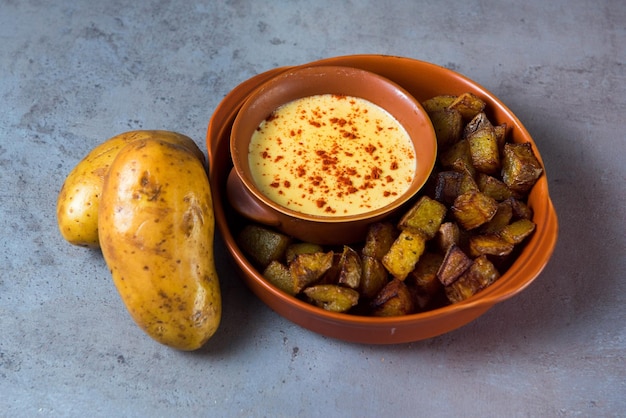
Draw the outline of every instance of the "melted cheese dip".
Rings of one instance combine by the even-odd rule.
[[[253,135],[249,147],[249,163],[255,183],[262,193],[275,202],[289,209],[311,215],[328,216],[343,216],[364,213],[390,204],[408,189],[416,173],[416,157],[414,147],[406,130],[385,110],[366,100],[349,96],[327,95],[318,95],[296,100],[280,107],[261,123]]]

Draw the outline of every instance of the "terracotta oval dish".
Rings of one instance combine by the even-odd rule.
[[[296,68],[281,73],[262,84],[245,100],[232,126],[230,148],[234,168],[228,178],[227,192],[231,206],[242,215],[259,223],[272,226],[287,234],[303,241],[334,245],[352,243],[363,239],[368,225],[375,221],[388,217],[414,196],[427,181],[435,163],[437,148],[436,136],[429,118],[419,102],[398,85],[374,73],[354,68],[339,66],[317,66]],[[357,213],[348,212],[339,216],[326,216],[322,214],[307,214],[277,203],[257,187],[252,175],[249,160],[249,150],[251,139],[261,123],[265,121],[281,106],[299,99],[320,95],[330,95],[336,98],[333,107],[346,102],[346,96],[365,100],[383,109],[404,128],[415,152],[415,159],[406,162],[415,166],[415,173],[404,191],[384,206]],[[352,143],[366,144],[362,139],[347,139],[342,136],[346,129],[331,130],[336,147]],[[311,142],[311,136],[303,135],[292,140],[287,131],[280,142],[292,141],[291,148],[298,142]],[[327,114],[317,119],[330,127],[333,113],[329,106]],[[287,125],[294,136],[293,127],[300,121],[294,120]],[[370,118],[371,112],[362,114],[361,123]],[[306,130],[311,124],[303,120],[300,130]],[[338,160],[350,158],[337,151]],[[389,183],[380,178],[381,187],[388,187]],[[275,171],[276,161],[268,164]],[[382,155],[383,150],[376,150],[374,155]],[[351,163],[358,158],[352,155]],[[321,130],[319,126],[309,130]],[[298,164],[305,159],[298,158]],[[314,171],[312,165],[307,171]],[[392,149],[390,144],[383,144]],[[383,135],[384,131],[375,134]]]
[[[244,282],[262,301],[279,314],[307,329],[326,336],[352,342],[375,344],[392,344],[410,342],[426,339],[452,331],[474,320],[496,304],[514,296],[531,284],[543,270],[552,255],[558,235],[557,216],[549,196],[547,178],[545,172],[529,194],[528,203],[534,213],[533,219],[536,229],[515,261],[499,280],[475,295],[463,301],[430,311],[403,316],[380,318],[328,312],[288,295],[266,281],[237,245],[235,238],[244,221],[232,209],[228,201],[226,191],[227,180],[233,166],[230,156],[230,137],[232,124],[240,108],[251,93],[266,81],[290,69],[278,68],[258,75],[237,86],[217,107],[208,126],[207,138],[210,166],[210,178],[213,190],[215,215],[218,228]],[[420,102],[440,94],[458,95],[470,91],[486,101],[488,116],[495,124],[507,123],[513,142],[530,142],[540,160],[539,149],[518,118],[496,97],[478,84],[458,73],[430,63],[407,58],[376,55],[353,55],[324,59],[304,66],[348,66],[376,73],[400,85]]]

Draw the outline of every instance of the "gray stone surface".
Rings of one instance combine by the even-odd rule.
[[[626,412],[625,218],[626,8],[621,0],[560,0],[436,2],[379,0],[375,1],[99,1],[0,0],[0,415],[8,417],[57,416],[125,417],[216,416],[567,416],[623,416]],[[70,246],[58,234],[54,210],[57,194],[66,174],[94,145],[118,133],[136,128],[176,130],[193,137],[205,152],[204,136],[210,116],[222,97],[243,80],[277,66],[299,64],[326,57],[357,53],[380,53],[421,59],[451,68],[479,82],[509,105],[535,138],[544,159],[561,228],[556,251],[543,273],[527,290],[459,330],[426,341],[394,346],[373,346],[343,343],[314,334],[280,317],[253,296],[236,276],[219,240],[216,250],[224,297],[224,317],[220,330],[204,349],[195,353],[180,353],[154,343],[132,323],[113,286],[99,252]]]

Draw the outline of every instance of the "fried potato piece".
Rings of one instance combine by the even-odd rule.
[[[441,225],[435,237],[435,241],[437,246],[439,250],[445,253],[453,245],[460,245],[461,235],[459,227],[455,222],[445,222],[441,224]]]
[[[389,274],[380,260],[366,255],[362,255],[361,265],[362,263],[362,273],[359,285],[359,292],[362,297],[366,299],[371,299],[375,297],[386,284],[388,281]]]
[[[362,271],[361,259],[358,253],[349,246],[345,245],[339,261],[339,269],[338,284],[354,289],[358,289],[361,281]]]
[[[271,261],[282,259],[288,246],[293,241],[290,237],[281,233],[272,230],[255,224],[249,224],[244,227],[238,235],[237,241],[243,251],[251,257],[254,262],[264,268],[268,266]]]
[[[513,209],[511,204],[509,200],[505,200],[505,201],[498,203],[497,211],[490,221],[484,224],[480,228],[480,233],[486,234],[499,232],[503,228],[510,223],[513,217]]]
[[[442,284],[438,278],[437,273],[443,261],[443,255],[436,253],[427,251],[422,256],[414,269],[405,281],[409,287],[411,284],[414,291],[414,300],[415,307],[421,310],[425,309],[437,295],[441,292],[443,288]]]
[[[480,192],[471,191],[458,196],[451,207],[451,211],[454,217],[464,229],[471,230],[480,226],[492,219],[497,210],[498,204],[493,198],[487,196]]]
[[[362,254],[372,257],[378,260],[382,260],[383,256],[388,252],[391,246],[397,237],[399,233],[391,222],[377,222],[369,226],[366,236],[364,246],[362,250]]]
[[[507,141],[507,128],[508,128],[506,123],[502,123],[504,124],[494,126],[494,130],[496,138],[496,141],[501,155],[505,144]]]
[[[465,121],[469,121],[473,119],[476,115],[483,111],[486,105],[484,101],[472,93],[468,92],[460,95],[451,103],[446,107],[451,110],[455,110],[459,111]]]
[[[322,246],[318,244],[311,243],[305,242],[297,242],[291,244],[287,246],[285,253],[285,259],[288,264],[295,259],[297,255],[306,253],[311,254],[319,252],[325,252]]]
[[[289,265],[289,270],[294,282],[294,293],[298,294],[305,288],[318,281],[332,266],[334,253],[331,251],[325,253],[303,254],[299,254]]]
[[[428,113],[435,132],[437,140],[437,144],[439,148],[444,149],[456,143],[461,139],[463,130],[463,118],[460,112],[456,110],[444,109]]]
[[[359,298],[359,294],[356,290],[337,285],[327,284],[322,284],[308,287],[302,292],[317,306],[329,311],[336,312],[346,312],[358,304]]]
[[[493,126],[489,121],[484,113],[479,113],[466,127],[465,138],[469,143],[472,160],[472,164],[478,172],[482,172],[488,174],[495,174],[499,173],[501,168],[500,157],[495,131]]]
[[[499,236],[506,241],[514,245],[519,244],[534,231],[536,227],[535,223],[528,219],[521,219],[511,223],[502,228],[499,232]]]
[[[458,96],[454,95],[438,95],[440,96],[435,96],[422,102],[422,106],[427,113],[432,113],[438,111],[444,110],[449,106],[456,100]]]
[[[483,255],[505,256],[509,254],[513,251],[514,246],[512,243],[508,242],[498,234],[485,234],[483,235],[474,235],[469,238],[469,252],[472,257]]]
[[[461,249],[461,248],[453,244],[447,251],[437,272],[437,277],[444,286],[448,286],[455,281],[469,268],[473,261]]]
[[[268,281],[281,290],[293,296],[296,294],[295,290],[296,288],[295,283],[288,267],[278,261],[272,260],[264,270],[262,274]]]
[[[480,256],[474,260],[472,264],[460,278],[450,285],[445,287],[445,293],[448,299],[452,303],[460,302],[472,296],[490,285],[497,280],[500,276],[499,272],[486,256]]]
[[[402,231],[389,250],[382,259],[382,263],[392,276],[403,281],[413,269],[424,251],[426,244],[426,239],[420,233],[407,229]]]
[[[477,173],[476,178],[476,183],[478,188],[481,192],[499,202],[507,199],[512,196],[512,192],[505,183],[501,180],[493,176],[488,175],[484,173]]]
[[[527,204],[527,203],[519,199],[513,197],[506,200],[510,203],[513,210],[513,217],[517,219],[532,219],[533,215],[533,211]]]
[[[523,195],[527,194],[543,172],[543,168],[534,153],[530,143],[508,143],[504,145],[502,165],[502,178],[504,183],[513,191]]]
[[[380,317],[397,316],[406,315],[412,313],[414,309],[413,299],[409,289],[403,281],[398,279],[392,279],[379,293],[371,303],[372,315]]]
[[[426,196],[422,196],[405,214],[398,223],[397,227],[401,230],[410,229],[421,234],[427,239],[433,238],[437,232],[446,214],[447,210],[446,206],[439,202]]]
[[[469,173],[471,177],[474,177],[476,170],[473,164],[469,142],[465,139],[461,139],[453,145],[446,149],[439,152],[439,161],[445,170],[452,170],[460,172],[465,172]]]
[[[435,199],[440,202],[447,204],[452,204],[457,197],[462,194],[471,191],[479,191],[478,186],[471,175],[471,174],[466,171],[443,171],[438,173],[435,186]]]

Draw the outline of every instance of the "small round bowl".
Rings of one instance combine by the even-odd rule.
[[[208,126],[207,138],[210,166],[209,174],[214,196],[214,208],[217,226],[237,269],[247,286],[265,303],[280,315],[305,328],[322,335],[351,342],[374,344],[392,344],[418,341],[450,332],[471,322],[483,314],[496,304],[511,298],[529,286],[540,274],[550,259],[556,243],[558,232],[557,216],[549,196],[547,177],[545,173],[535,185],[529,196],[528,203],[534,213],[535,231],[525,244],[517,259],[497,281],[477,294],[461,302],[426,312],[397,317],[379,318],[329,312],[288,295],[266,281],[238,246],[235,239],[243,221],[231,209],[226,196],[226,182],[232,166],[229,154],[230,133],[233,121],[246,98],[262,83],[289,69],[277,68],[256,76],[242,83],[228,94],[216,109]],[[352,55],[327,59],[307,64],[307,66],[328,65],[350,66],[379,74],[395,82],[411,93],[420,102],[440,94],[458,94],[470,91],[486,101],[488,116],[493,123],[507,123],[513,142],[530,142],[538,158],[542,161],[537,147],[530,135],[515,115],[495,96],[473,81],[455,72],[433,64],[408,58],[376,55]]]
[[[395,83],[374,73],[355,68],[340,66],[316,66],[296,68],[283,72],[262,84],[244,102],[234,121],[231,132],[230,150],[234,166],[228,178],[227,185],[228,200],[232,207],[243,216],[261,224],[265,224],[303,241],[329,245],[347,244],[363,240],[368,224],[390,216],[404,206],[425,184],[435,164],[437,148],[436,136],[431,121],[418,101]],[[363,213],[351,213],[339,216],[325,216],[308,214],[282,206],[271,199],[260,190],[253,179],[248,159],[250,140],[262,121],[267,119],[278,107],[298,99],[325,94],[358,97],[385,109],[407,132],[413,145],[417,161],[415,174],[407,189],[395,199],[386,205]]]

